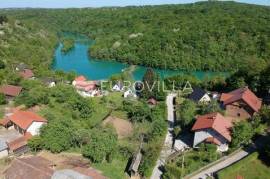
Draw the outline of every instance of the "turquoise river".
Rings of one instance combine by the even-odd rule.
[[[130,65],[110,60],[99,60],[89,57],[88,52],[89,47],[94,41],[88,42],[84,42],[80,40],[76,40],[74,48],[67,53],[62,53],[60,49],[64,46],[60,43],[55,51],[53,67],[54,70],[62,70],[66,72],[73,71],[80,75],[83,75],[92,80],[98,80],[107,79],[114,74],[121,73],[121,71]],[[154,69],[162,78],[174,75],[180,74],[184,74],[187,72],[180,71],[155,69]],[[135,80],[141,80],[147,68],[142,66],[137,66],[134,72],[133,71],[133,76]],[[202,79],[207,76],[211,77],[222,73],[195,71],[196,72],[190,72],[198,78]]]

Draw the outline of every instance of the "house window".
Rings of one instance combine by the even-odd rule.
[[[239,113],[237,113],[237,116],[240,117],[242,115]]]

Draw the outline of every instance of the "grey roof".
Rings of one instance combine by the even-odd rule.
[[[0,140],[0,151],[6,150],[8,147],[5,140],[1,139]]]
[[[121,90],[123,87],[123,83],[120,81],[116,81],[118,82],[113,85],[117,85]]]
[[[23,63],[19,63],[21,64],[17,65],[16,69],[17,67],[19,71],[22,71],[28,68],[29,67],[25,64]]]
[[[56,79],[49,77],[45,77],[47,78],[43,78],[42,81],[43,83],[48,84],[56,81],[54,80]]]
[[[64,170],[59,170],[54,172],[53,177],[52,175],[51,179],[92,179],[92,177],[84,175],[80,173],[70,169],[62,169]]]
[[[193,92],[189,95],[189,99],[193,100],[193,101],[197,102],[206,94],[207,94],[203,89],[196,87],[194,89],[193,87]]]

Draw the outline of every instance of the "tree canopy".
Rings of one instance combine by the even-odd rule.
[[[0,15],[19,19],[23,22],[30,24],[47,31],[47,35],[52,36],[47,29],[54,32],[69,31],[81,33],[86,35],[95,40],[95,44],[91,46],[90,55],[99,59],[114,59],[118,61],[166,69],[205,70],[220,71],[235,70],[244,65],[246,61],[257,62],[262,64],[269,61],[270,53],[270,46],[269,42],[270,32],[270,11],[269,7],[260,6],[230,2],[200,2],[192,4],[130,7],[119,8],[121,7],[101,8],[91,9],[87,8],[83,9],[32,9],[0,11]],[[45,46],[50,43],[38,42]],[[51,49],[50,45],[47,49]]]

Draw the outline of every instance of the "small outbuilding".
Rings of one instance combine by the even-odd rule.
[[[22,63],[18,64],[16,67],[16,71],[22,71],[29,68],[28,67],[26,64]]]
[[[132,97],[135,98],[137,97],[136,92],[130,89],[129,88],[126,92],[125,90],[123,97],[124,95],[124,98]]]
[[[151,97],[152,98],[149,98],[147,102],[149,105],[154,105],[152,106],[157,105],[157,100],[155,98]]]
[[[0,88],[0,93],[4,94],[7,98],[11,98],[16,97],[21,93],[22,89],[23,88],[19,86],[9,85],[2,85]]]
[[[120,81],[117,82],[117,84],[116,82],[112,88],[113,91],[118,91],[119,92],[123,90],[123,83]]]
[[[56,80],[52,78],[48,78],[50,77],[42,79],[43,84],[44,84],[50,88],[56,86]]]
[[[20,70],[19,74],[22,78],[27,79],[33,79],[34,78],[34,74],[32,70],[28,69],[25,69],[21,71]]]
[[[142,153],[139,151],[133,158],[130,166],[128,170],[129,173],[131,177],[134,176],[134,177],[139,175],[138,168],[139,170],[139,166],[141,162],[142,158]]]

